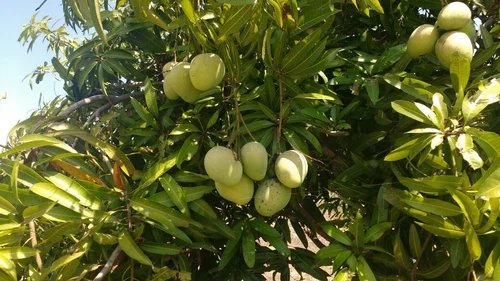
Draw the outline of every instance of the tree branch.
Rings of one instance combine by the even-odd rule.
[[[94,281],[102,281],[110,271],[117,258],[121,252],[122,251],[119,245],[118,245],[113,252],[106,263],[102,269],[93,280]]]
[[[130,98],[131,97],[140,97],[144,95],[144,92],[136,92],[134,93],[117,96],[108,96],[103,94],[99,95],[92,96],[87,98],[85,98],[77,102],[70,105],[69,107],[59,114],[59,116],[64,117],[68,117],[71,113],[84,106],[98,101],[104,100],[108,99],[112,105],[116,104],[126,100]]]

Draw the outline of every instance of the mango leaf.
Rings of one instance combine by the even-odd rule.
[[[151,126],[156,129],[159,129],[159,126],[157,122],[154,118],[152,114],[139,102],[135,99],[136,98],[131,97],[131,103],[139,117],[142,119]]]
[[[416,104],[408,101],[400,100],[398,100],[391,103],[392,108],[399,113],[417,121],[423,123],[430,125],[433,125],[433,122],[418,108]]]
[[[177,246],[173,244],[162,243],[156,242],[144,242],[139,245],[141,249],[147,252],[162,255],[178,255],[181,251],[181,249]]]
[[[411,224],[410,226],[409,233],[409,246],[412,257],[416,259],[420,257],[422,254],[422,248],[420,238],[417,230],[415,224]]]
[[[254,13],[254,5],[247,5],[243,6],[234,6],[230,8],[230,11],[226,13],[230,16],[225,21],[219,32],[219,36],[217,40],[220,42],[227,40],[228,36],[239,31],[239,29],[248,23]]]
[[[479,233],[483,233],[489,231],[490,229],[495,223],[500,214],[500,199],[498,198],[490,198],[489,200],[490,210],[491,210],[487,221],[481,228],[477,229],[478,234]]]
[[[281,235],[276,229],[272,227],[263,220],[258,218],[253,219],[249,221],[253,229],[268,237],[276,238],[280,238],[282,236]]]
[[[172,224],[178,227],[188,227],[190,223],[198,225],[198,223],[194,222],[191,218],[173,209],[148,199],[142,198],[130,198],[130,204],[132,208],[146,217],[150,218],[157,221],[161,223],[167,227],[172,225]]]
[[[475,128],[467,128],[466,131],[472,138],[477,145],[485,152],[490,162],[493,162],[495,158],[500,157],[500,136],[493,132],[481,131]]]
[[[481,257],[482,253],[482,249],[481,244],[476,233],[474,229],[468,221],[464,221],[464,226],[465,238],[467,246],[471,259],[474,261],[478,260]]]
[[[100,233],[98,232],[94,232],[92,236],[93,241],[94,241],[101,245],[113,245],[118,243],[118,239],[115,235],[109,234]]]
[[[454,176],[448,175],[437,175],[421,178],[410,178],[399,176],[398,177],[399,182],[411,190],[417,191],[430,194],[440,194],[446,191],[446,187],[457,188],[461,187],[463,182],[463,178],[459,178]]]
[[[490,278],[495,277],[497,277],[493,275],[499,270],[496,269],[500,267],[500,241],[498,241],[493,249],[490,253],[486,261],[484,271],[485,276]]]
[[[432,97],[435,92],[433,89],[427,87],[428,84],[414,79],[407,78],[402,81],[400,81],[398,77],[393,74],[387,74],[382,78],[389,84],[396,88],[401,90],[406,93],[410,95],[427,103],[429,103],[432,101]]]
[[[216,0],[217,2],[226,4],[235,5],[248,5],[253,4],[257,1],[253,0]]]
[[[184,13],[191,23],[195,23],[196,21],[196,15],[192,4],[190,0],[181,0],[181,6]]]
[[[229,239],[236,239],[238,236],[235,230],[236,229],[234,226],[232,230],[229,226],[227,226],[225,222],[218,218],[212,219],[213,218],[208,218],[207,223],[211,225],[220,233]]]
[[[63,267],[76,260],[83,256],[89,249],[93,241],[89,239],[85,239],[87,240],[79,241],[79,244],[75,250],[71,254],[65,255],[52,262],[50,269],[51,271],[55,271],[60,268]]]
[[[297,271],[306,273],[313,277],[316,280],[327,281],[329,274],[317,267],[317,266],[313,261],[308,258],[308,254],[311,252],[306,252],[306,250],[300,249],[296,249],[292,251],[291,259],[291,263]]]
[[[448,202],[442,200],[430,198],[420,197],[412,197],[414,198],[404,200],[405,203],[417,209],[424,211],[441,216],[456,216],[462,214],[462,210],[457,206]]]
[[[3,256],[8,259],[12,260],[23,259],[35,256],[35,255],[38,251],[35,248],[17,246],[15,247],[5,247],[0,249],[0,255]]]
[[[394,256],[398,265],[406,270],[411,270],[411,265],[410,258],[402,241],[400,237],[400,231],[398,230],[394,241],[393,250]]]
[[[364,234],[365,236],[363,225],[363,218],[360,212],[359,211],[356,215],[356,216],[349,226],[349,231],[354,237],[354,246],[359,249],[363,248],[364,242]]]
[[[50,183],[37,183],[30,188],[31,192],[48,199],[59,204],[60,205],[65,207],[78,213],[90,218],[93,218],[95,215],[94,211],[86,208],[80,204],[78,199],[72,195]]]
[[[435,265],[428,269],[422,270],[419,269],[417,272],[417,275],[421,276],[427,279],[431,279],[440,277],[442,275],[447,271],[450,266],[451,263],[449,259],[443,259]]]
[[[17,213],[17,211],[15,207],[6,199],[2,196],[0,194],[0,214],[4,215],[15,214]]]
[[[372,72],[371,70],[372,75],[379,73],[385,70],[391,66],[395,63],[405,54],[406,50],[406,44],[401,44],[389,48],[384,51],[377,60],[373,67]],[[370,3],[376,2],[377,5],[373,5],[382,9],[378,0],[369,0],[369,4]],[[383,14],[383,9],[382,12]]]
[[[369,78],[371,79],[366,79],[363,84],[367,92],[371,102],[374,104],[379,100],[379,91],[380,93],[378,79],[374,78]]]
[[[320,225],[325,232],[327,234],[338,242],[348,246],[352,246],[352,241],[346,233],[340,230],[335,226],[331,224],[327,223],[324,223]]]
[[[16,267],[15,263],[6,257],[2,255],[0,255],[0,269],[7,273],[11,280],[18,280],[17,276]]]
[[[480,198],[484,199],[491,198],[500,198],[500,159],[497,158],[490,166],[488,169],[481,177],[472,187],[473,190],[479,190],[476,194],[476,198]]]
[[[60,173],[55,172],[51,171],[46,171],[44,177],[57,187],[72,195],[78,199],[80,204],[91,209],[97,210],[100,209],[102,204],[99,199],[77,182],[70,178]]]
[[[453,239],[451,242],[450,251],[450,255],[451,267],[456,268],[459,264],[461,260],[464,255],[465,248],[465,244],[464,240],[460,239]]]
[[[372,270],[363,256],[359,256],[358,258],[357,271],[359,278],[360,281],[375,281],[377,280]]]
[[[468,221],[475,227],[479,225],[481,221],[481,214],[478,208],[473,200],[468,196],[462,192],[456,189],[447,186],[448,193],[449,192],[460,207]]]
[[[222,255],[221,259],[219,263],[218,268],[219,271],[225,268],[226,266],[236,253],[238,251],[240,239],[243,231],[243,221],[240,221],[234,225],[232,230],[234,233],[234,237],[235,238],[229,239],[223,252]]]
[[[451,58],[450,73],[452,85],[454,90],[458,93],[463,93],[467,85],[469,79],[470,73],[470,62],[468,58],[461,56],[456,52],[452,54]]]
[[[138,261],[143,264],[147,265],[152,266],[152,263],[148,256],[141,250],[132,237],[128,231],[125,230],[121,232],[120,233],[118,237],[118,242],[121,248],[127,255],[133,259]]]
[[[189,216],[189,209],[187,203],[185,199],[185,195],[183,190],[178,184],[170,175],[166,174],[163,175],[163,176],[159,178],[159,180],[162,186],[176,207],[183,213]]]
[[[455,239],[459,238],[463,238],[465,235],[464,231],[458,230],[454,230],[446,228],[440,227],[435,226],[418,222],[414,222],[416,223],[423,228],[429,232],[433,234],[441,237]]]
[[[286,72],[290,71],[298,67],[304,63],[304,61],[316,45],[320,39],[322,33],[320,27],[300,41],[294,46],[290,50],[284,57],[282,62],[281,69]]]
[[[90,9],[90,17],[92,21],[94,27],[104,44],[107,44],[107,38],[105,33],[104,30],[101,18],[100,8],[100,4],[99,0],[86,0],[88,1],[88,5]]]
[[[483,64],[483,63],[492,58],[495,53],[496,53],[498,48],[500,48],[500,41],[485,49],[478,49],[473,58],[470,64],[471,69],[475,69]]]
[[[344,268],[336,273],[334,278],[333,281],[348,281],[352,280],[350,269],[347,267]]]
[[[146,171],[137,188],[134,193],[145,188],[149,186],[174,166],[176,162],[178,152],[170,154],[167,158],[162,159],[157,162],[150,168]]]
[[[23,212],[23,217],[25,222],[29,222],[42,216],[52,209],[55,206],[56,202],[46,202],[38,205],[30,206],[26,208]]]
[[[211,206],[204,200],[200,198],[193,201],[189,202],[188,207],[193,211],[205,217],[211,218],[212,219],[216,219],[217,215]]]
[[[6,156],[11,155],[15,153],[31,149],[46,146],[55,146],[72,153],[77,153],[72,147],[61,141],[54,138],[42,135],[36,134],[38,135],[26,135],[21,138],[18,142],[19,144],[15,146],[10,149],[0,153],[0,158],[4,158]]]
[[[255,242],[255,238],[252,231],[245,231],[244,233],[243,231],[242,242],[242,247],[243,257],[246,264],[249,268],[253,268],[255,264],[256,255]]]
[[[178,154],[177,153],[176,165],[179,169],[181,168],[181,164],[185,161],[190,161],[196,153],[198,150],[200,146],[198,142],[200,138],[200,134],[193,133],[185,140]]]
[[[364,243],[366,244],[377,240],[384,235],[384,233],[392,227],[392,222],[384,222],[371,226],[366,232],[364,238]]]

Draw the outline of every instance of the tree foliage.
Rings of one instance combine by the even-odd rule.
[[[443,68],[433,54],[413,61],[406,53],[406,42],[413,29],[422,24],[434,22],[443,1],[335,0],[116,0],[62,0],[67,26],[86,35],[81,40],[71,39],[63,26],[51,30],[48,17],[37,22],[35,15],[18,39],[30,48],[41,36],[55,57],[30,75],[38,83],[48,71],[63,79],[66,96],[57,98],[11,129],[8,146],[0,155],[0,278],[6,280],[80,280],[265,280],[266,273],[279,273],[281,280],[290,280],[291,269],[319,280],[499,280],[500,148],[498,102],[500,98],[498,2],[494,1],[473,1],[469,3],[480,32],[472,61],[455,55],[449,70]],[[238,152],[242,145],[254,140],[264,144],[271,159],[267,178],[274,177],[272,165],[280,152],[295,148],[307,155],[310,170],[304,183],[293,191],[289,206],[271,218],[259,216],[251,203],[241,207],[220,198],[201,164],[205,153],[215,145],[227,146]],[[161,93],[162,66],[169,61],[190,61],[197,53],[217,53],[226,64],[226,76],[219,88],[205,92],[195,104],[169,100]],[[303,245],[290,245],[293,232]],[[309,251],[311,242],[320,250]]]

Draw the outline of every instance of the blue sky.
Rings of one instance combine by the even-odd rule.
[[[3,1],[0,11],[0,33],[2,41],[0,45],[0,94],[7,92],[7,99],[0,99],[0,144],[5,144],[8,131],[19,121],[28,117],[38,106],[40,95],[46,102],[50,101],[57,95],[64,95],[61,82],[54,79],[52,74],[46,75],[40,84],[33,83],[33,91],[29,85],[29,79],[23,80],[25,76],[46,61],[50,64],[52,53],[48,52],[45,43],[38,39],[31,52],[27,53],[27,48],[17,41],[23,25],[28,23],[37,8],[44,0],[30,0],[28,1]],[[61,1],[55,0],[48,0],[39,11],[37,18],[49,15],[58,26],[64,23]]]

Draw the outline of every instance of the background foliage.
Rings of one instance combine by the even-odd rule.
[[[62,0],[67,25],[51,28],[50,19],[33,17],[18,39],[30,48],[39,37],[54,54],[51,66],[38,67],[30,77],[37,83],[50,72],[64,80],[67,96],[57,98],[11,130],[8,146],[0,155],[0,280],[265,280],[265,272],[278,272],[280,280],[290,280],[290,268],[319,280],[500,280],[499,203],[500,151],[498,104],[500,94],[498,1],[468,1],[479,29],[473,61],[455,56],[449,71],[440,66],[434,54],[412,62],[405,52],[405,42],[415,27],[424,23],[433,23],[443,3],[437,0],[419,1],[375,0],[338,1],[314,0],[129,0]],[[291,204],[269,220],[258,215],[251,204],[240,207],[221,199],[200,164],[207,150],[215,145],[226,145],[237,151],[243,144],[254,139],[265,145],[272,161],[280,151],[295,148],[308,155],[309,173],[304,185],[293,191]],[[194,105],[167,100],[161,91],[161,66],[170,61],[189,61],[194,55],[208,51],[220,54],[228,71],[221,87],[205,93]],[[70,39],[64,28],[82,31],[84,39]],[[296,232],[304,247],[290,247],[291,232]],[[307,249],[311,242],[321,249],[316,253]]]

